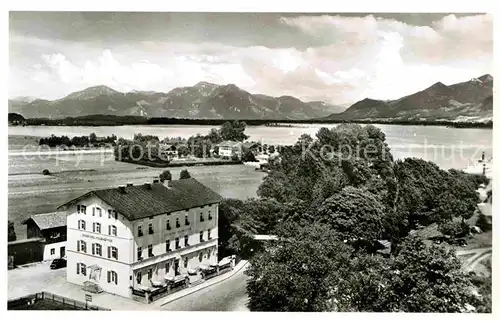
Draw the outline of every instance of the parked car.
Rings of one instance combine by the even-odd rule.
[[[51,264],[50,267],[52,269],[57,269],[62,268],[67,266],[67,261],[64,259],[54,259]]]

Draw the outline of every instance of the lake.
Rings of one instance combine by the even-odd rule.
[[[18,238],[26,238],[26,227],[20,223],[33,214],[54,211],[62,204],[91,190],[114,187],[128,183],[139,184],[150,182],[164,170],[115,161],[113,154],[85,153],[70,155],[46,155],[34,156],[30,153],[19,153],[23,146],[36,144],[36,138],[31,136],[46,137],[52,135],[82,136],[95,132],[97,136],[109,136],[113,134],[119,137],[132,138],[135,133],[150,135],[156,135],[161,139],[165,137],[188,137],[198,133],[207,134],[212,126],[162,125],[158,126],[69,127],[59,126],[9,127],[8,219],[14,222]],[[462,129],[431,126],[415,126],[379,125],[385,133],[393,154],[396,158],[417,157],[435,162],[442,168],[464,168],[473,160],[479,158],[483,150],[489,158],[492,154],[492,129]],[[188,168],[191,175],[224,197],[243,199],[256,196],[257,189],[266,175],[249,166],[241,165],[225,165],[223,166],[201,166]],[[306,133],[314,136],[320,127],[332,127],[336,125],[301,124],[293,127],[248,126],[246,132],[250,139],[273,145],[294,144],[301,134]],[[170,168],[175,180],[183,168]],[[53,175],[46,176],[41,174],[44,169],[48,169]]]
[[[465,168],[471,161],[480,157],[483,150],[488,156],[492,156],[492,129],[476,128],[449,128],[442,126],[413,126],[391,125],[375,125],[384,131],[387,141],[395,158],[416,157],[434,162],[444,169],[455,168]],[[146,135],[155,135],[162,139],[166,137],[182,137],[187,138],[198,133],[207,134],[213,126],[177,125],[133,125],[131,126],[102,126],[98,127],[86,126],[28,126],[24,127],[14,126],[9,127],[9,135],[16,135],[46,137],[52,134],[57,136],[66,135],[70,137],[76,136],[87,135],[94,132],[98,136],[109,136],[114,135],[128,139],[133,138],[134,134],[139,133]],[[247,126],[246,134],[250,136],[249,140],[259,141],[264,144],[277,145],[286,145],[295,143],[300,135],[306,133],[312,136],[322,127],[333,128],[337,124],[299,124],[292,127]]]

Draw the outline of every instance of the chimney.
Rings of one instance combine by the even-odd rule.
[[[152,188],[152,187],[151,183],[147,182],[143,184],[145,185],[144,186],[149,190],[153,189]]]
[[[134,185],[131,183],[127,183],[127,187],[130,187]]]
[[[119,191],[124,194],[126,193],[125,188],[126,187],[122,185],[121,184],[118,188]]]

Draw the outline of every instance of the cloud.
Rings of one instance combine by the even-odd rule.
[[[245,46],[203,42],[191,43],[156,41],[117,44],[104,49],[100,43],[89,43],[27,38],[16,36],[11,38],[11,44],[18,52],[31,53],[29,64],[21,63],[13,56],[11,72],[17,73],[11,79],[11,95],[27,95],[50,99],[59,98],[73,91],[96,85],[106,85],[121,91],[142,90],[168,91],[175,87],[192,85],[203,80],[222,84],[233,83],[250,92],[277,96],[292,95],[305,100],[324,100],[336,104],[351,103],[364,98],[391,99],[423,89],[438,81],[449,84],[470,79],[492,71],[492,17],[488,15],[459,17],[448,15],[427,26],[415,26],[400,21],[371,16],[353,17],[324,15],[320,16],[298,16],[281,18],[281,24],[299,36],[322,41],[310,41],[321,45],[305,47],[303,45],[285,48],[271,48],[259,45]]]

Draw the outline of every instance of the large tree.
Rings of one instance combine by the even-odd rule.
[[[10,221],[8,221],[8,242],[15,241],[17,238],[14,227],[14,223]]]
[[[221,126],[220,131],[220,135],[223,140],[239,141],[241,142],[247,139],[249,136],[245,135],[244,132],[246,128],[246,123],[242,121],[234,120],[235,121],[230,121],[226,122]]]
[[[331,292],[343,274],[338,272],[347,270],[342,267],[348,262],[351,251],[344,243],[338,240],[328,227],[315,224],[295,230],[295,235],[286,239],[278,241],[279,246],[258,254],[250,260],[250,264],[246,272],[249,277],[247,284],[247,290],[249,297],[249,308],[253,311],[323,311],[328,310],[331,303]]]
[[[477,306],[480,302],[473,292],[473,286],[468,275],[462,270],[462,263],[456,256],[454,250],[433,244],[427,245],[420,238],[410,237],[404,242],[391,265],[391,269],[387,271],[383,294],[379,297],[385,307],[385,311],[418,312],[441,312],[452,313],[465,311],[468,305]]]
[[[369,242],[378,240],[382,236],[383,226],[384,208],[377,196],[365,190],[348,186],[338,193],[334,194],[320,205],[316,211],[315,219],[319,221],[327,224],[335,231],[345,239],[350,241],[365,240]]]

